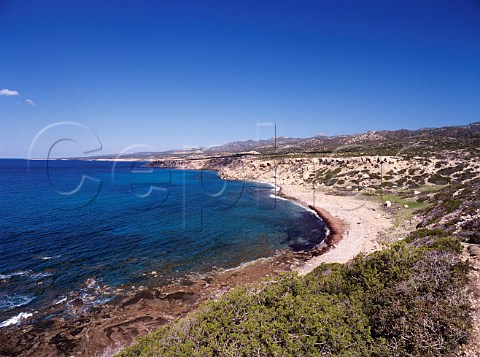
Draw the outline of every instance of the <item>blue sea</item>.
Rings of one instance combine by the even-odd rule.
[[[308,250],[321,243],[325,236],[325,226],[314,213],[296,204],[276,197],[274,187],[266,184],[221,179],[216,172],[162,169],[145,167],[145,163],[67,160],[34,161],[2,159],[0,165],[0,326],[11,324],[43,307],[62,302],[87,290],[95,284],[112,288],[164,283],[194,274],[204,274],[216,269],[228,269],[259,258],[270,256],[283,249]],[[112,294],[90,297],[91,304],[102,303],[112,298]]]

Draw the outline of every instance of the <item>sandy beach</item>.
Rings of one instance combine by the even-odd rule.
[[[284,197],[289,197],[306,206],[311,206],[317,209],[333,232],[329,233],[336,236],[332,239],[332,249],[321,255],[313,257],[303,265],[296,269],[300,275],[306,274],[323,262],[333,262],[346,263],[360,253],[369,253],[380,248],[377,238],[379,234],[384,233],[391,229],[393,225],[392,220],[379,202],[372,201],[360,195],[348,196],[330,195],[318,190],[313,190],[300,185],[282,185],[279,190]]]

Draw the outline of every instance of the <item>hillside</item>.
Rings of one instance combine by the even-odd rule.
[[[480,148],[480,121],[463,126],[454,126],[439,128],[427,128],[415,130],[373,131],[365,133],[333,136],[317,136],[309,138],[300,138],[278,137],[265,140],[257,140],[237,141],[214,147],[183,149],[176,149],[159,152],[140,152],[121,155],[122,159],[136,159],[153,160],[161,158],[199,158],[203,157],[241,155],[247,153],[265,155],[317,154],[354,155],[387,155],[429,153],[433,154],[441,150]],[[118,155],[109,154],[87,157],[91,159],[115,159]]]
[[[383,155],[393,155],[402,149],[408,153],[424,150],[435,151],[446,149],[456,149],[470,147],[480,147],[480,121],[469,125],[438,128],[428,128],[416,130],[374,131],[361,134],[334,136],[319,136],[305,139],[280,137],[267,140],[235,142],[221,146],[204,149],[204,154],[231,154],[254,150],[263,154],[280,153],[340,153],[344,152],[364,154]],[[461,138],[461,146],[457,140]]]

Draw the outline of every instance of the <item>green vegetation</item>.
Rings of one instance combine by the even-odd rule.
[[[306,276],[287,274],[235,289],[218,300],[205,303],[195,313],[177,321],[146,337],[120,353],[119,357],[142,356],[443,356],[454,355],[460,345],[466,342],[471,324],[469,300],[464,292],[469,266],[457,257],[461,247],[457,239],[446,236],[444,231],[423,229],[413,233],[404,240],[365,257],[361,255],[349,264],[323,264]]]
[[[391,194],[386,194],[380,197],[380,198],[383,202],[388,201],[392,202],[402,206],[407,205],[410,207],[408,208],[416,209],[425,207],[426,203],[422,202],[419,202],[414,199],[403,197],[399,195]]]
[[[480,191],[480,178],[476,178],[464,184],[455,184],[444,187],[432,195],[428,200],[432,203],[421,210],[422,220],[419,227],[424,227],[431,226],[444,229],[451,234],[458,236],[460,240],[471,243],[480,243],[480,221],[478,218],[478,212],[480,212],[480,201],[477,196]]]
[[[419,200],[413,197],[410,197],[410,191],[398,191],[397,194],[390,193],[380,196],[379,197],[377,193],[368,195],[371,196],[376,196],[382,202],[389,201],[400,206],[401,209],[396,211],[394,214],[394,227],[399,227],[403,222],[410,221],[418,210],[427,206],[428,203],[422,200]],[[407,204],[408,208],[403,207]]]

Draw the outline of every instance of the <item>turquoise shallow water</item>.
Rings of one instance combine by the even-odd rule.
[[[96,283],[112,286],[148,284],[149,272],[154,271],[166,281],[193,273],[206,273],[214,268],[232,268],[244,262],[272,255],[280,249],[306,250],[312,248],[325,238],[325,226],[312,212],[288,201],[275,199],[274,190],[270,185],[238,181],[222,181],[215,172],[142,168],[142,163],[78,161],[48,161],[0,160],[0,322],[22,312],[27,312],[63,299],[71,292],[83,288],[87,279],[95,278]]]

